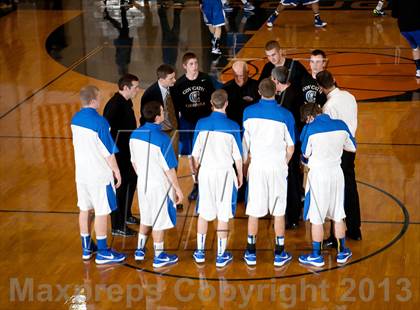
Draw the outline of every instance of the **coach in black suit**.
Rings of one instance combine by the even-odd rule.
[[[146,102],[155,101],[162,103],[164,110],[164,120],[162,123],[162,130],[166,132],[172,139],[172,145],[177,157],[178,155],[178,147],[179,135],[177,132],[179,119],[178,118],[178,111],[173,103],[170,91],[170,87],[174,85],[176,81],[174,68],[170,65],[166,64],[162,64],[157,69],[157,76],[158,80],[148,88],[145,91],[141,99],[141,107],[143,107]],[[140,120],[141,125],[145,124],[142,116]],[[182,205],[177,205],[178,208],[182,208]],[[140,115],[143,115],[142,110]]]
[[[164,114],[165,118],[162,124],[162,129],[166,132],[172,137],[174,136],[175,132],[178,128],[178,114],[175,105],[173,104],[170,89],[175,83],[176,81],[174,68],[171,65],[163,64],[157,68],[157,76],[158,80],[156,82],[146,89],[141,99],[141,107],[143,107],[146,102],[153,101],[157,101],[163,104],[164,110]],[[142,126],[144,122],[142,115],[143,115],[141,110],[141,117],[140,122]],[[174,145],[174,149],[177,155],[178,147]],[[175,134],[176,143],[178,140]],[[173,140],[173,145],[175,142]]]

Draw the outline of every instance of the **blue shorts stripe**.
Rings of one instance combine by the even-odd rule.
[[[304,203],[304,213],[303,218],[304,220],[308,220],[308,213],[310,205],[311,196],[310,194],[310,190],[306,193]]]
[[[173,225],[176,225],[176,218],[177,220],[176,212],[176,208],[173,201],[168,196],[167,199],[167,206],[168,214]]]
[[[111,183],[107,185],[106,188],[108,203],[111,210],[112,211],[118,210],[117,209],[117,204],[116,195]]]
[[[232,196],[232,212],[233,218],[235,215],[237,206],[237,202],[238,190],[235,184],[236,183],[233,183]]]

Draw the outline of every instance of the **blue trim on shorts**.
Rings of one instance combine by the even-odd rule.
[[[201,7],[204,18],[205,23],[208,25],[217,26],[221,26],[225,24],[225,15],[223,10],[222,3],[220,0],[204,0]]]
[[[310,205],[311,196],[310,194],[310,190],[306,193],[304,203],[304,213],[303,218],[305,221],[308,220],[308,213]]]
[[[420,47],[420,30],[415,30],[417,31],[413,31],[401,32],[401,33],[408,42],[413,50],[417,48]]]
[[[236,186],[235,187],[235,183],[233,183],[232,196],[232,214],[234,218],[236,212],[237,206],[237,202],[238,190]]]
[[[112,211],[118,210],[117,209],[117,204],[116,195],[111,183],[107,185],[106,188],[108,203],[111,210]]]
[[[176,208],[173,201],[167,195],[167,207],[169,216],[171,221],[174,226],[176,225],[177,214],[176,213]]]

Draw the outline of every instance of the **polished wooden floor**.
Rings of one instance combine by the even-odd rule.
[[[273,232],[271,219],[261,219],[258,241],[258,266],[249,269],[240,258],[246,243],[246,219],[243,205],[239,205],[236,217],[231,223],[228,245],[234,256],[234,262],[225,269],[217,270],[214,263],[215,237],[214,226],[210,225],[207,242],[210,253],[205,266],[197,266],[190,257],[195,246],[196,222],[193,205],[184,200],[184,210],[178,213],[177,226],[166,235],[166,246],[181,257],[179,263],[163,270],[154,270],[151,263],[151,242],[145,263],[137,264],[133,257],[137,238],[109,238],[113,247],[130,255],[124,265],[96,266],[93,261],[82,262],[78,228],[70,118],[78,109],[78,90],[89,82],[99,86],[103,92],[103,105],[116,89],[113,77],[102,78],[101,70],[115,70],[113,50],[107,54],[110,44],[89,40],[101,31],[107,35],[104,21],[89,23],[102,1],[80,1],[83,5],[78,9],[64,6],[61,10],[41,9],[28,5],[0,19],[0,200],[0,243],[2,247],[0,258],[0,309],[122,309],[126,308],[169,309],[230,308],[327,309],[417,309],[420,305],[420,193],[420,110],[419,81],[414,78],[415,69],[409,46],[400,35],[395,21],[391,17],[373,18],[370,10],[322,10],[322,16],[329,24],[327,29],[313,29],[310,10],[286,10],[271,31],[263,25],[245,28],[242,32],[248,39],[239,50],[224,49],[226,64],[216,68],[216,74],[222,81],[230,78],[229,61],[234,57],[246,59],[253,65],[251,74],[257,74],[264,62],[264,42],[276,38],[292,57],[299,59],[306,65],[309,51],[320,47],[328,53],[330,71],[334,73],[340,86],[352,92],[359,101],[358,149],[356,167],[361,204],[363,241],[348,241],[353,253],[351,263],[341,267],[335,264],[335,251],[326,251],[326,268],[314,270],[298,265],[297,255],[310,249],[310,227],[302,222],[298,230],[286,232],[286,246],[295,259],[283,268],[274,268],[272,264]],[[144,87],[155,79],[153,70],[142,69],[143,58],[158,65],[162,60],[161,33],[156,14],[156,2],[151,1],[149,6],[141,6],[130,21],[140,23],[129,29],[135,34],[130,71],[140,76]],[[56,29],[82,17],[88,30],[82,38],[86,40],[82,55],[67,66],[48,54],[45,47],[46,40]],[[197,4],[188,0],[182,12],[177,60],[187,49],[199,49],[200,56],[209,42],[191,33],[191,28],[201,24]],[[188,194],[192,184],[185,159],[181,159],[180,180],[184,193]],[[259,9],[274,7],[276,2],[262,2]],[[66,43],[78,46],[82,43],[74,39]],[[139,111],[139,97],[135,101],[135,112]],[[174,12],[170,1],[168,11]],[[132,209],[138,213],[136,202]]]

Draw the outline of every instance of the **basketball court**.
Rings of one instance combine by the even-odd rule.
[[[420,79],[415,79],[415,67],[409,45],[400,34],[395,20],[391,16],[373,17],[371,12],[377,1],[321,1],[321,16],[329,25],[320,30],[313,27],[311,10],[300,8],[283,12],[270,31],[263,23],[277,5],[277,1],[255,1],[256,10],[252,13],[243,12],[240,1],[230,1],[235,10],[227,15],[228,29],[223,29],[222,56],[215,58],[210,53],[210,35],[202,21],[198,1],[187,0],[181,8],[172,2],[138,1],[127,13],[129,31],[127,37],[104,17],[105,12],[121,23],[118,1],[44,1],[20,1],[18,10],[0,17],[0,167],[1,171],[0,242],[2,246],[0,265],[0,309],[213,309],[217,308],[242,309],[263,308],[292,309],[417,309],[420,305],[420,193]],[[129,258],[122,264],[99,266],[92,260],[82,262],[78,222],[78,216],[70,122],[72,115],[80,109],[78,94],[81,87],[92,83],[102,90],[101,114],[105,104],[115,91],[119,73],[125,70],[138,76],[143,90],[155,81],[155,70],[163,62],[175,65],[178,76],[182,75],[181,57],[186,51],[197,53],[201,70],[222,81],[232,79],[231,59],[245,59],[250,66],[250,75],[257,78],[265,62],[264,43],[273,39],[279,41],[289,57],[300,60],[308,69],[311,49],[322,49],[327,53],[329,70],[334,74],[340,87],[352,93],[358,101],[356,176],[361,204],[363,240],[346,242],[353,252],[353,258],[343,267],[335,262],[336,250],[324,250],[325,266],[317,270],[299,264],[297,257],[311,249],[310,223],[300,222],[298,229],[286,231],[286,248],[293,256],[292,262],[280,268],[273,266],[274,235],[272,218],[260,220],[257,249],[258,263],[253,269],[245,264],[242,257],[246,245],[247,219],[243,203],[238,204],[235,218],[230,222],[227,247],[234,255],[233,263],[222,269],[215,267],[216,241],[215,225],[210,224],[206,242],[207,262],[199,266],[193,261],[192,253],[196,245],[196,229],[195,202],[184,201],[184,208],[178,212],[176,227],[165,234],[166,250],[179,255],[179,263],[166,268],[154,269],[152,265],[153,246],[149,239],[145,261],[138,263],[133,259],[138,237],[107,237],[112,247],[127,254]],[[180,183],[186,198],[193,185],[186,158],[181,158],[178,173]],[[139,118],[141,91],[134,101],[134,110]],[[132,211],[138,216],[137,196]]]

